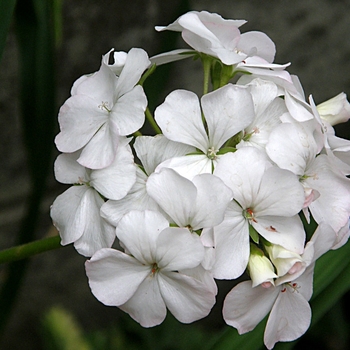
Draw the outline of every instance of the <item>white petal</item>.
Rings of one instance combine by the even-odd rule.
[[[197,194],[197,190],[195,186],[192,182],[176,173],[175,170],[164,168],[158,173],[153,173],[149,178],[146,185],[148,193],[158,204],[174,221],[179,227],[185,227],[191,223],[191,220],[194,215]]]
[[[177,271],[196,267],[200,264],[204,257],[204,248],[197,234],[193,234],[186,228],[169,227],[163,230],[160,234],[157,240],[157,244],[156,259],[158,267],[163,271]]]
[[[232,192],[224,183],[221,179],[211,174],[201,174],[193,178],[193,182],[197,189],[197,194],[195,210],[191,225],[194,230],[201,228],[213,227],[221,223],[223,220],[226,208],[232,199]]]
[[[242,209],[233,201],[228,208],[223,222],[218,226],[214,228],[215,249],[216,259],[212,271],[215,278],[220,279],[233,279],[242,275],[247,266],[249,255],[249,228],[248,223],[242,215]]]
[[[294,290],[290,291],[291,287],[285,286],[286,290],[282,289],[278,296],[276,301],[271,311],[266,327],[264,337],[264,343],[268,349],[272,349],[277,341],[292,341],[298,338],[306,332],[310,324],[311,318],[311,309],[308,303],[301,294]]]
[[[137,290],[133,296],[124,304],[120,306],[120,310],[121,309],[129,314],[130,316],[144,327],[152,327],[158,325],[163,322],[165,318],[167,313],[165,303],[161,295],[159,287],[158,282],[159,277],[153,275],[148,275],[146,279],[140,284]]]
[[[143,171],[138,168],[136,170],[136,182],[125,197],[120,200],[109,200],[102,205],[101,210],[101,216],[114,226],[117,226],[119,222],[123,215],[132,210],[141,210],[139,211],[148,210],[159,211],[160,209],[157,203],[147,194],[146,187],[147,176],[145,175]]]
[[[302,209],[305,197],[303,187],[299,181],[298,177],[291,172],[276,167],[272,167],[266,170],[261,180],[259,191],[254,199],[254,213],[258,216],[272,215],[281,216],[292,216],[298,213]]]
[[[292,217],[272,216],[259,217],[254,221],[252,221],[252,225],[256,230],[260,234],[271,243],[280,245],[287,249],[299,254],[303,253],[305,241],[305,232],[301,221],[298,215]]]
[[[62,183],[71,184],[80,183],[82,179],[82,181],[88,182],[89,180],[86,168],[82,166],[77,162],[80,152],[75,152],[73,153],[60,154],[57,158],[54,164],[54,169],[56,180]]]
[[[237,45],[237,49],[242,51],[248,54],[254,47],[256,50],[256,55],[266,60],[267,62],[272,63],[274,59],[275,53],[276,52],[275,45],[271,39],[264,33],[256,31],[252,31],[241,34],[239,44]]]
[[[194,146],[206,153],[208,146],[208,138],[203,125],[200,107],[197,95],[192,92],[184,90],[175,90],[168,95],[165,100],[164,103],[157,107],[155,114],[155,119],[162,130],[163,134],[170,140],[183,143]]]
[[[119,306],[123,304],[133,296],[140,285],[151,273],[151,267],[142,265],[134,258],[117,250],[105,248],[98,251],[94,254],[90,260],[86,261],[85,265],[90,287],[93,293],[97,299],[106,305],[113,306]]]
[[[264,288],[260,286],[253,288],[251,281],[247,281],[240,283],[231,290],[227,295],[224,302],[223,311],[223,318],[227,324],[237,329],[239,334],[243,334],[253,330],[256,326],[267,314],[271,309],[280,290],[280,287],[276,288],[272,286],[269,288]]]
[[[140,129],[144,125],[145,117],[144,113],[147,105],[147,99],[142,87],[138,85],[131,90],[127,92],[122,96],[118,98],[118,99],[114,105],[110,114],[110,117],[114,122],[117,126],[120,135],[125,136],[129,135]]]
[[[135,257],[137,260],[146,265],[151,265],[155,263],[156,251],[156,241],[161,231],[170,225],[167,221],[160,213],[151,211],[130,211],[129,213],[125,214],[119,222],[116,232],[117,236],[131,255]]]
[[[159,172],[163,168],[170,168],[174,170],[179,174],[187,179],[192,180],[196,175],[201,174],[207,173],[211,174],[213,166],[213,161],[208,158],[205,154],[193,154],[195,155],[190,154],[185,156],[171,158],[163,162],[156,168],[156,172]]]
[[[183,156],[189,153],[195,152],[195,148],[181,143],[175,142],[168,140],[164,135],[160,135],[160,134],[153,137],[149,136],[141,136],[136,138],[134,144],[134,148],[136,152],[137,156],[140,160],[147,174],[149,175],[154,172],[156,167],[165,160],[175,157]]]
[[[203,113],[208,125],[209,133],[210,146],[218,149],[231,137],[249,125],[253,120],[255,116],[253,100],[247,88],[235,85],[229,84],[205,95],[201,98]]]
[[[60,108],[58,119],[60,126],[60,133],[56,136],[55,141],[57,148],[62,152],[74,152],[85,146],[97,131],[108,120],[108,112],[101,110],[98,106],[103,102],[92,99],[88,96],[82,95],[76,95],[69,98]]]
[[[150,60],[152,64],[156,64],[157,66],[168,63],[184,59],[189,58],[196,54],[196,51],[188,49],[177,49],[167,52],[163,53],[150,57]]]
[[[128,192],[136,181],[136,169],[130,146],[128,145],[122,147],[118,147],[115,158],[111,165],[103,169],[92,171],[90,176],[91,180],[91,185],[100,193],[105,197],[110,199],[117,200],[125,197]]]
[[[91,169],[100,169],[109,166],[114,160],[118,145],[119,140],[119,136],[117,128],[113,121],[110,120],[103,125],[102,125],[84,148],[78,160],[79,163],[84,166]]]
[[[159,273],[159,285],[162,296],[170,312],[182,323],[190,323],[208,315],[215,302],[215,295],[212,291],[212,286],[207,286],[194,278],[175,272]]]
[[[266,157],[262,152],[252,147],[245,147],[238,150],[234,153],[227,153],[222,156],[215,169],[214,174],[222,179],[227,186],[233,191],[234,199],[242,205],[243,209],[248,208],[252,203],[256,193],[259,191],[261,180],[266,169],[271,166],[269,162],[267,162]]]
[[[137,48],[132,48],[128,53],[126,59],[125,64],[120,75],[118,79],[115,93],[117,98],[123,95],[132,89],[137,84],[141,77],[141,76],[150,64],[147,53],[143,49]]]
[[[112,246],[115,236],[114,227],[108,224],[104,219],[100,217],[100,208],[103,204],[103,200],[95,190],[84,185],[85,186],[74,186],[70,188],[61,195],[57,197],[51,208],[51,216],[54,223],[58,229],[62,240],[60,244],[65,245],[75,242],[75,247],[79,253],[85,256],[91,256],[99,249]]]

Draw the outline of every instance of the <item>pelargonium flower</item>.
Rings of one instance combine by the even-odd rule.
[[[60,132],[55,139],[57,148],[62,152],[70,153],[82,149],[78,162],[82,165],[91,169],[98,169],[103,168],[111,164],[115,157],[120,137],[129,135],[141,128],[145,118],[144,114],[147,104],[147,100],[141,85],[136,85],[144,71],[150,64],[147,54],[144,50],[134,48],[129,51],[123,69],[118,77],[103,61],[99,71],[91,75],[81,77],[74,84],[71,91],[71,96],[62,106],[59,113]]]
[[[238,330],[239,334],[243,334],[250,331],[270,312],[266,326],[264,336],[264,341],[265,345],[268,349],[272,349],[277,341],[292,341],[298,338],[305,333],[310,324],[311,318],[311,309],[308,302],[312,295],[312,288],[314,264],[317,259],[331,248],[335,240],[336,234],[329,225],[322,223],[317,229],[308,244],[312,247],[313,257],[309,260],[307,268],[300,273],[287,275],[275,280],[275,286],[271,285],[267,288],[263,284],[252,288],[252,281],[247,281],[240,283],[231,290],[227,295],[224,302],[223,311],[223,316],[227,324],[234,327]]]
[[[160,31],[167,30],[177,31],[181,32],[184,41],[188,44],[195,50],[218,58],[226,65],[231,65],[239,63],[251,56],[258,56],[270,63],[273,61],[275,53],[275,46],[271,39],[264,33],[254,31],[241,34],[238,28],[247,22],[244,20],[225,20],[220,15],[203,11],[199,12],[195,11],[191,11],[179,17],[175,22],[165,27],[157,25],[156,30]]]
[[[166,307],[180,322],[189,323],[204,317],[209,313],[215,302],[215,291],[211,282],[206,284],[206,278],[197,277],[180,271],[193,269],[199,266],[204,256],[204,249],[199,237],[193,234],[186,228],[170,227],[168,222],[160,213],[151,211],[131,211],[120,220],[116,233],[126,252],[106,248],[96,252],[90,260],[86,262],[86,271],[91,289],[96,298],[106,305],[117,306],[127,313],[144,327],[150,327],[160,324],[166,316]],[[195,272],[200,275],[200,269]]]
[[[245,87],[229,84],[217,90],[202,96],[200,105],[197,95],[191,92],[183,90],[177,90],[170,93],[162,104],[158,106],[155,112],[155,118],[163,133],[168,139],[196,147],[199,150],[197,154],[191,154],[181,157],[175,157],[162,163],[159,167],[168,167],[174,169],[181,175],[190,179],[198,174],[205,173],[212,173],[213,168],[217,165],[220,157],[219,151],[226,141],[249,125],[254,120],[254,104],[249,90]],[[207,133],[202,118],[202,110],[208,129],[208,135]]]
[[[233,192],[233,199],[227,208],[223,222],[214,228],[214,240],[216,256],[216,260],[213,270],[214,277],[221,279],[230,279],[239,277],[244,271],[247,265],[249,257],[249,245],[250,235],[252,230],[256,232],[269,242],[280,245],[299,254],[303,252],[305,241],[305,234],[303,226],[298,214],[304,204],[304,190],[298,179],[292,172],[284,170],[272,165],[267,159],[266,154],[254,147],[244,147],[239,149],[234,153],[228,153],[223,155],[214,172]],[[204,235],[210,233],[204,231]]]
[[[66,245],[72,243],[78,252],[85,256],[92,256],[99,248],[111,247],[115,239],[114,227],[111,225],[100,216],[100,210],[104,202],[102,195],[108,198],[119,199],[123,198],[128,192],[133,185],[136,179],[136,170],[133,160],[133,156],[129,144],[118,148],[115,159],[109,167],[102,169],[94,170],[88,169],[82,166],[77,162],[80,152],[59,155],[55,163],[55,175],[57,180],[63,183],[70,184],[75,184],[56,198],[51,208],[51,217],[61,236],[61,244]]]

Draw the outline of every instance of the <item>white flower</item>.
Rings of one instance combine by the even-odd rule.
[[[109,167],[97,170],[93,170],[85,168],[76,161],[81,152],[75,152],[71,154],[61,154],[57,159],[55,163],[55,171],[56,179],[63,183],[77,185],[72,187],[56,198],[51,208],[51,216],[54,223],[58,230],[62,240],[61,245],[73,243],[77,251],[84,256],[90,256],[100,248],[109,247],[113,244],[115,237],[114,227],[108,224],[104,219],[100,217],[100,209],[104,202],[101,194],[107,198],[120,199],[126,195],[135,182],[136,176],[136,169],[133,161],[133,157],[129,144],[118,148],[115,159]]]
[[[317,155],[320,151],[323,144],[319,142],[314,123],[311,121],[304,123],[283,123],[276,127],[271,133],[266,149],[268,156],[281,168],[286,169],[298,175],[301,183],[304,187],[306,192],[312,198],[307,198],[306,204],[317,223],[325,221],[329,223],[337,233],[348,221],[350,210],[350,182],[346,177],[339,174],[333,164],[329,155],[323,154]]]
[[[192,154],[181,157],[176,157],[162,163],[160,167],[166,167],[174,169],[181,175],[191,179],[197,174],[206,173],[212,173],[212,169],[216,166],[220,157],[219,151],[226,141],[250,124],[254,117],[254,108],[253,101],[248,89],[244,87],[230,84],[205,95],[201,99],[201,106],[198,99],[194,93],[183,90],[177,90],[169,94],[164,103],[157,107],[155,114],[155,118],[163,133],[168,139],[196,147],[199,150],[197,154]],[[203,123],[201,108],[208,128],[208,135]]]
[[[279,278],[275,280],[275,287],[271,285],[268,289],[261,285],[253,288],[251,281],[246,281],[239,284],[232,289],[225,298],[223,309],[223,315],[227,324],[236,328],[240,335],[250,331],[270,312],[265,330],[264,339],[264,343],[268,349],[272,349],[277,341],[292,341],[298,338],[305,333],[310,324],[311,318],[311,309],[308,303],[312,295],[312,288],[314,263],[317,259],[331,248],[336,237],[335,233],[329,225],[322,223],[315,232],[309,243],[310,251],[314,255],[308,260],[308,264],[303,270],[293,274],[287,274],[285,278]]]
[[[71,92],[72,96],[61,107],[59,114],[60,131],[55,140],[57,148],[62,152],[70,153],[82,149],[78,162],[83,166],[93,169],[103,168],[111,164],[115,157],[119,142],[120,136],[126,136],[136,131],[143,125],[145,117],[144,112],[148,102],[141,86],[137,84],[143,72],[150,64],[146,52],[140,49],[131,49],[126,59],[125,64],[118,78],[103,61],[99,71],[91,75],[79,78],[74,84]]]
[[[301,220],[297,214],[301,210],[304,200],[304,191],[297,177],[290,172],[273,166],[268,162],[264,153],[253,147],[243,147],[235,152],[223,155],[214,172],[232,190],[234,199],[229,205],[223,222],[214,229],[214,236],[216,256],[216,262],[213,269],[214,278],[227,279],[236,278],[244,272],[249,259],[249,248],[250,226],[268,241],[282,246],[299,254],[303,252],[305,240],[305,234]]]
[[[241,62],[250,56],[258,56],[270,63],[273,61],[275,53],[275,45],[267,35],[263,33],[254,31],[241,34],[238,28],[246,22],[245,20],[225,20],[219,15],[214,13],[191,11],[181,16],[174,22],[166,27],[158,26],[155,29],[159,31],[166,30],[180,31],[185,42],[198,52],[204,53],[219,58],[225,65],[232,65]]]
[[[204,249],[199,237],[190,233],[187,229],[169,227],[169,223],[160,213],[149,211],[131,211],[120,220],[116,233],[127,253],[112,249],[100,249],[86,264],[86,271],[91,289],[96,298],[106,305],[117,306],[126,312],[144,327],[150,327],[160,324],[166,316],[166,307],[180,322],[189,323],[206,316],[210,311],[215,301],[215,293],[212,282],[205,283],[207,277],[198,278],[180,272],[182,270],[196,268],[203,259]]]

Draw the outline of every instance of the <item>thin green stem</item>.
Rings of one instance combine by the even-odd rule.
[[[209,90],[209,86],[210,72],[212,60],[209,57],[205,56],[201,56],[202,61],[203,65],[204,72],[203,87],[203,95],[207,94]]]
[[[139,131],[134,132],[133,134],[135,137],[140,136],[142,136],[142,133]]]
[[[150,111],[148,107],[147,108],[145,112],[146,117],[148,121],[156,133],[157,134],[162,134],[162,132],[156,123],[151,112]]]
[[[43,252],[55,249],[62,247],[60,244],[60,238],[57,234],[57,236],[50,237],[17,246],[1,251],[0,252],[0,264],[10,262],[21,260]]]

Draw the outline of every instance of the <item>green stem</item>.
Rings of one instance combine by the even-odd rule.
[[[209,90],[209,84],[210,72],[212,60],[210,57],[204,56],[203,55],[201,56],[204,72],[203,91],[203,95],[207,94]]]
[[[60,238],[57,234],[57,236],[50,237],[17,246],[1,251],[0,252],[0,264],[10,262],[21,260],[43,252],[55,249],[62,247],[60,244]]]
[[[133,134],[135,137],[140,136],[142,136],[142,133],[139,131],[134,132]]]
[[[147,108],[145,112],[146,117],[148,121],[154,130],[157,134],[162,134],[162,132],[159,127],[156,123],[151,112],[150,111],[148,107]]]

